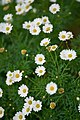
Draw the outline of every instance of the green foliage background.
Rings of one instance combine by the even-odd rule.
[[[8,52],[0,53],[0,86],[3,90],[3,96],[0,100],[0,106],[2,106],[5,110],[5,114],[4,118],[1,119],[4,120],[11,120],[13,116],[14,116],[16,112],[21,110],[24,103],[24,99],[19,97],[18,92],[17,94],[18,88],[21,84],[26,84],[29,88],[29,92],[28,96],[34,96],[35,100],[40,99],[43,103],[42,111],[41,111],[37,113],[33,112],[25,119],[28,120],[80,120],[80,115],[77,109],[78,104],[79,104],[75,97],[79,96],[80,98],[80,78],[78,77],[78,73],[80,70],[80,34],[79,36],[80,30],[80,3],[79,3],[74,0],[57,0],[61,7],[61,8],[60,12],[55,15],[51,14],[48,9],[51,3],[47,0],[35,0],[35,2],[31,5],[38,10],[35,14],[31,9],[26,15],[22,16],[16,15],[15,9],[14,8],[16,4],[14,2],[9,5],[9,9],[7,11],[3,11],[3,6],[0,6],[0,22],[3,22],[3,16],[8,13],[12,13],[13,15],[13,30],[11,34],[7,35],[0,33],[0,47],[4,47],[7,51]],[[38,17],[42,17],[43,16],[48,16],[51,22],[54,26],[54,30],[53,32],[49,34],[44,34],[42,31],[39,36],[33,36],[26,30],[22,29],[22,25],[24,21],[27,21],[32,20]],[[37,53],[41,53],[45,55],[47,61],[45,65],[47,71],[45,75],[44,76],[39,78],[34,74],[33,73],[35,70],[36,66],[34,62],[34,58]],[[25,71],[23,75],[23,79],[21,82],[13,84],[12,86],[7,86],[5,82],[6,80],[6,75],[7,71],[11,70],[12,71],[17,70],[17,69]],[[70,62],[66,68],[65,67],[68,62],[60,59],[59,56],[60,51],[67,47],[67,45],[72,49],[76,50],[78,56],[76,60]],[[51,96],[46,93],[45,88],[46,84],[50,82],[51,81],[55,82],[58,86],[58,88],[62,87],[66,91],[61,96],[58,92],[55,95]],[[60,46],[59,47],[55,53],[49,53],[44,47],[40,47],[40,41],[45,37],[49,37],[51,40],[51,44],[57,44]],[[63,42],[61,43],[58,38],[58,33],[63,30],[69,30],[73,32],[74,34],[74,39],[72,39],[69,43]],[[53,110],[50,109],[49,105],[51,101],[54,101],[57,105],[55,109]],[[28,57],[21,55],[21,51],[22,49],[26,49],[27,50],[29,55]],[[27,79],[26,80],[25,75],[29,75]],[[53,63],[55,59],[56,63]],[[58,76],[58,78],[55,77]],[[45,98],[42,97],[45,96]]]

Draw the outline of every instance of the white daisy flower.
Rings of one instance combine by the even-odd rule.
[[[40,42],[40,46],[46,46],[50,43],[50,39],[49,38],[45,38]]]
[[[45,24],[45,26],[43,26],[43,32],[46,33],[51,33],[53,30],[53,25],[51,24]]]
[[[13,76],[13,72],[9,71],[8,71],[6,75],[8,79],[9,78],[12,78]]]
[[[18,93],[20,96],[21,97],[26,97],[28,93],[28,87],[26,85],[22,84],[19,88]]]
[[[70,61],[76,58],[77,56],[75,51],[73,50],[67,50],[66,55],[67,59]]]
[[[64,60],[68,60],[67,55],[66,57],[67,51],[68,50],[62,50],[60,53],[60,58]]]
[[[17,112],[13,118],[13,120],[25,120],[25,118],[24,113],[23,113],[19,111],[20,112]]]
[[[29,30],[32,25],[32,22],[30,20],[29,22],[25,21],[23,25],[23,28]]]
[[[59,47],[56,45],[52,45],[50,49],[50,51],[54,51]]]
[[[54,14],[56,14],[59,10],[60,12],[60,5],[58,4],[53,4],[49,7],[49,11]]]
[[[6,83],[8,86],[13,84],[14,82],[13,78],[7,78],[6,81]]]
[[[56,0],[50,0],[50,2],[56,2]]]
[[[1,106],[0,108],[0,117],[1,119],[4,115],[4,110]]]
[[[24,13],[24,9],[23,5],[18,4],[15,6],[16,12],[17,13],[15,14],[20,15]]]
[[[42,19],[42,24],[49,24],[50,22],[48,17],[47,16],[43,16]]]
[[[21,70],[15,70],[13,73],[13,80],[16,82],[18,82],[22,80],[22,72],[19,71]]]
[[[70,39],[74,37],[73,36],[72,32],[67,32],[68,38],[66,39]]]
[[[28,116],[31,112],[32,110],[32,107],[29,106],[31,105],[27,104],[23,107],[22,112],[25,113],[23,114]]]
[[[0,99],[2,97],[3,91],[0,87]]]
[[[27,104],[31,107],[33,107],[33,104],[34,98],[30,96],[28,97],[26,97],[25,102],[27,103],[24,103],[24,106],[28,105]]]
[[[12,16],[14,15],[10,14],[7,14],[3,17],[4,21],[9,22],[13,21],[12,20]]]
[[[55,83],[51,82],[47,84],[46,87],[46,92],[51,95],[55,94],[57,91],[57,85]]]
[[[42,102],[39,100],[35,101],[34,100],[33,106],[33,110],[36,112],[40,111],[42,108]]]
[[[38,75],[36,76],[40,76],[39,77],[44,75],[46,71],[44,66],[38,66],[35,71],[35,73]]]
[[[28,12],[31,8],[32,10],[32,6],[29,5],[31,4],[26,3],[24,5],[24,12]]]
[[[42,19],[40,18],[36,18],[36,20],[35,18],[33,22],[35,26],[40,26],[42,23]]]
[[[59,37],[58,38],[62,41],[66,41],[67,40],[69,35],[68,35],[66,31],[62,31],[59,33]]]
[[[43,54],[37,54],[35,57],[35,63],[38,65],[42,65],[46,62],[45,58]]]
[[[41,31],[41,29],[37,26],[31,26],[30,29],[30,33],[33,35],[39,35],[39,34]]]
[[[78,106],[78,110],[80,113],[80,103]]]
[[[5,23],[3,27],[3,31],[2,32],[6,34],[7,34],[11,33],[13,25],[9,24],[10,23]]]

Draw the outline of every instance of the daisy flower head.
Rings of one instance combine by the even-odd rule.
[[[23,25],[23,28],[29,30],[32,24],[31,23],[33,22],[29,21],[30,22],[25,21]]]
[[[62,31],[59,33],[59,37],[58,38],[62,41],[66,41],[67,40],[69,36],[66,31]]]
[[[24,0],[30,4],[34,2],[34,0],[26,0],[28,1]]]
[[[13,78],[7,78],[6,81],[6,83],[8,86],[13,84],[14,82]]]
[[[14,15],[10,14],[7,14],[3,17],[4,21],[9,22],[13,21],[12,20],[12,16]]]
[[[5,23],[3,27],[3,31],[2,32],[6,34],[7,34],[11,33],[13,25],[9,24],[10,23]]]
[[[43,26],[43,32],[46,33],[51,33],[53,30],[53,25],[51,24],[45,24],[45,26]]]
[[[60,53],[60,58],[64,60],[69,60],[70,61],[76,58],[77,56],[75,51],[73,50],[69,50],[71,49],[67,50],[62,50]]]
[[[54,51],[59,47],[57,45],[53,45],[50,47],[50,51]]]
[[[70,40],[69,39],[73,38],[73,36],[72,32],[67,32],[68,38],[66,39]]]
[[[32,110],[32,107],[28,104],[27,104],[23,107],[22,112],[25,113],[23,114],[28,116],[31,112]]]
[[[32,7],[29,3],[25,3],[23,4],[24,10],[24,12],[27,12],[32,9]]]
[[[71,49],[67,50],[66,55],[66,56],[69,61],[74,60],[77,56],[75,51],[73,50],[69,50]]]
[[[33,35],[39,35],[41,31],[40,27],[36,26],[31,26],[30,29],[30,33]]]
[[[40,26],[42,23],[42,19],[40,18],[36,18],[36,20],[35,18],[33,22],[35,26]]]
[[[34,107],[33,106],[34,97],[28,96],[30,97],[26,97],[25,102],[27,103],[24,103],[24,106],[28,104],[30,107]]]
[[[60,5],[58,4],[53,4],[49,7],[49,11],[53,14],[55,14],[60,11]]]
[[[40,76],[39,77],[44,75],[46,71],[44,66],[38,66],[35,71],[35,73],[38,75],[36,76]]]
[[[56,103],[55,102],[51,102],[50,104],[50,108],[53,109],[56,107]]]
[[[80,113],[80,103],[78,106],[78,110]]]
[[[4,115],[4,110],[1,106],[0,108],[0,117],[1,119]]]
[[[0,32],[3,32],[5,24],[6,23],[0,23]]]
[[[42,19],[42,24],[49,24],[50,22],[48,17],[47,16],[43,16]]]
[[[24,113],[19,111],[20,112],[17,112],[13,118],[13,120],[25,120],[25,118]]]
[[[34,100],[33,106],[33,110],[36,112],[40,111],[42,108],[42,102],[39,100],[35,101]]]
[[[42,41],[41,39],[40,46],[45,46],[45,47],[50,43],[50,39],[48,38],[44,38]]]
[[[2,97],[3,91],[0,87],[0,99]]]
[[[28,93],[28,87],[26,85],[22,84],[19,88],[18,93],[20,96],[21,97],[26,97]]]
[[[47,84],[46,87],[46,92],[51,95],[55,94],[57,91],[57,84],[55,83],[51,82]]]
[[[16,14],[19,15],[20,15],[24,13],[24,8],[23,4],[18,4],[15,6]]]
[[[13,80],[16,82],[18,82],[22,80],[22,72],[19,71],[21,70],[15,70],[13,73]]]
[[[45,58],[43,54],[37,54],[35,57],[35,63],[38,65],[42,65],[46,62]]]
[[[12,78],[13,76],[13,72],[9,71],[8,71],[6,75],[8,79],[9,78]]]

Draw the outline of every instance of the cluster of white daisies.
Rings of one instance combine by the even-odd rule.
[[[0,25],[0,32],[7,34],[11,33],[13,26],[12,24],[11,26],[11,23],[13,19],[12,17],[14,16],[11,14],[6,14],[3,18],[3,20],[6,22],[1,22]]]
[[[26,20],[23,24],[23,29],[25,29],[29,30],[29,32],[33,35],[39,35],[41,31],[41,30],[40,26],[43,25],[42,30],[44,33],[51,33],[53,30],[53,26],[50,22],[48,17],[46,16],[41,17],[43,18],[37,18],[32,21],[27,22]]]
[[[39,100],[35,101],[37,100],[34,100],[34,97],[28,96],[30,97],[26,97],[24,101],[25,101],[24,105],[22,109],[22,111],[17,112],[13,118],[13,120],[25,120],[26,119],[25,116],[28,116],[32,111],[33,110],[35,112],[37,112],[41,110],[42,108],[42,102]]]
[[[30,12],[28,11],[32,9],[31,3],[35,2],[33,1],[35,0],[16,0],[17,4],[15,7],[16,11],[16,14],[19,15],[24,14],[28,12]]]
[[[8,71],[6,75],[7,76],[6,83],[8,86],[14,84],[12,83],[18,82],[22,80],[22,73],[24,73],[19,71],[21,70],[15,70],[14,72]]]

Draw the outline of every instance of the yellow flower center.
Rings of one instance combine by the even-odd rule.
[[[50,90],[53,91],[54,89],[54,87],[52,86],[50,86]]]
[[[26,8],[27,10],[29,7],[29,5],[27,5]]]
[[[38,60],[41,62],[43,59],[40,57]]]
[[[24,117],[21,115],[19,115],[19,119],[22,119]]]
[[[40,22],[37,22],[37,25],[40,25]]]
[[[47,44],[48,46],[48,42],[46,42],[42,44],[46,46]]]
[[[41,106],[38,104],[36,104],[36,108],[39,108]]]
[[[67,37],[64,35],[62,35],[63,40],[65,38]]]
[[[6,27],[6,31],[9,31],[10,29],[10,27]]]
[[[28,28],[30,28],[30,25],[25,26]]]
[[[16,74],[15,77],[18,78],[21,76],[18,74]]]
[[[0,110],[0,114],[2,114],[2,110]]]
[[[27,107],[26,112],[29,112],[30,110],[30,108],[28,108]]]
[[[72,58],[72,54],[68,54],[68,57],[71,58]]]
[[[53,12],[54,12],[58,9],[55,8],[53,8]]]
[[[42,21],[46,22],[48,20],[45,19]]]
[[[12,79],[10,79],[9,81],[11,84],[12,80]]]
[[[53,49],[54,49],[57,47],[55,46],[50,47]]]
[[[23,93],[26,93],[26,89],[23,89]]]
[[[35,29],[33,29],[33,32],[36,33],[38,31]]]
[[[28,104],[31,105],[32,103],[31,99],[30,101],[29,99]]]
[[[40,70],[39,73],[42,73],[43,71],[44,70]]]
[[[48,27],[47,26],[46,31],[49,31],[50,29],[50,27]]]
[[[12,76],[11,72],[9,75],[10,76]]]
[[[21,10],[21,8],[18,8],[18,12],[22,11]]]

